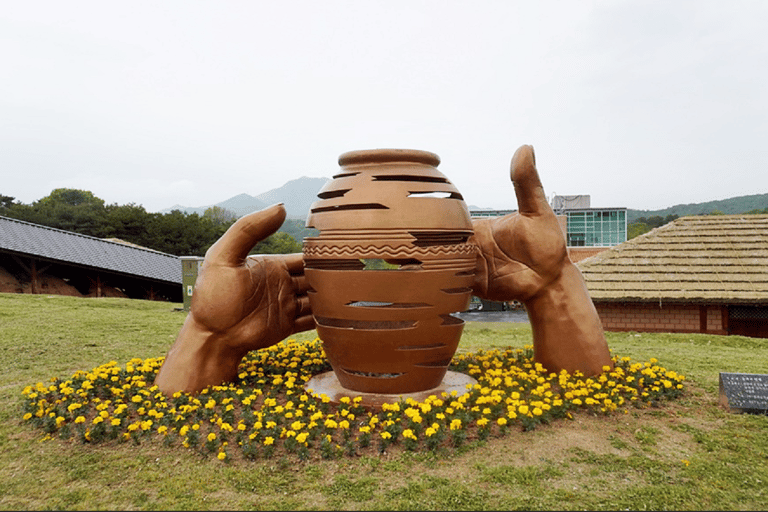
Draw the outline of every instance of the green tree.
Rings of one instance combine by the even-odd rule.
[[[142,246],[148,246],[148,226],[151,222],[152,214],[147,213],[143,206],[131,203],[126,205],[111,204],[105,207],[108,228],[106,237],[111,238],[118,238]]]
[[[104,201],[96,196],[91,192],[77,189],[60,188],[53,190],[51,194],[37,201],[32,204],[32,221],[56,228],[96,237],[104,237],[108,230],[106,219]]]
[[[15,197],[9,196],[7,196],[0,194],[0,212],[12,208],[15,202]]]
[[[627,240],[631,239],[648,232],[652,229],[648,224],[641,222],[635,222],[627,226]]]
[[[225,208],[214,205],[206,209],[203,214],[203,217],[211,220],[215,225],[230,225],[237,219],[237,215],[231,211]]]
[[[288,234],[284,232],[277,232],[266,239],[258,243],[251,252],[251,254],[287,254],[302,252],[302,244],[301,244]]]

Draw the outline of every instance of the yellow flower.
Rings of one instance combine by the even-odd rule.
[[[272,445],[274,442],[274,438],[270,436],[269,436],[265,438],[263,444],[266,446]]]
[[[85,422],[85,417],[81,415],[74,419],[76,424],[80,424]]]
[[[224,452],[222,451],[218,453],[217,457],[218,459],[223,461],[224,460],[227,458],[227,454]]]
[[[209,442],[213,442],[216,438],[217,437],[215,433],[212,432],[208,434],[207,439]]]

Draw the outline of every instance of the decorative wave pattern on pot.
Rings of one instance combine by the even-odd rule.
[[[440,159],[432,153],[408,150],[373,150],[347,153],[340,157],[341,172],[318,193],[319,200],[312,206],[306,225],[320,230],[319,236],[306,238],[304,242],[305,273],[311,287],[309,298],[326,354],[341,385],[352,391],[387,394],[409,393],[430,389],[440,384],[461,337],[463,321],[450,315],[468,308],[476,261],[476,248],[467,242],[473,231],[467,207],[455,186],[436,169]],[[365,268],[373,260],[380,265],[377,269]]]

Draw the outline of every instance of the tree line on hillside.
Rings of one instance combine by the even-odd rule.
[[[89,191],[75,189],[62,188],[53,190],[48,196],[29,204],[19,202],[13,197],[0,194],[0,215],[32,223],[103,239],[115,238],[147,248],[178,256],[204,256],[207,250],[236,220],[236,215],[218,206],[209,207],[202,215],[196,213],[188,214],[177,210],[163,214],[147,212],[142,206],[131,203],[126,205],[108,204]],[[271,254],[301,252],[301,244],[287,232],[278,232],[261,242],[252,250],[251,254]]]
[[[681,216],[677,214],[670,214],[664,217],[657,215],[646,217],[639,217],[627,225],[627,239],[631,239],[644,233],[673,221]],[[768,214],[768,207],[763,209],[757,209],[741,212],[740,213],[751,215],[752,214]],[[705,215],[726,215],[721,210],[712,210]]]

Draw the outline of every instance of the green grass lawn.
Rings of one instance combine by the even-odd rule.
[[[452,451],[422,453],[393,449],[379,456],[300,461],[284,458],[226,463],[181,448],[165,447],[160,443],[83,445],[76,441],[41,441],[43,435],[21,420],[21,390],[28,385],[90,369],[112,360],[122,364],[131,359],[164,356],[185,317],[178,304],[118,299],[87,299],[56,296],[0,294],[0,401],[0,508],[7,510],[74,509],[293,509],[385,510],[614,509],[760,510],[768,507],[768,416],[730,414],[717,406],[718,372],[768,373],[768,340],[691,334],[607,333],[612,353],[643,362],[655,356],[665,368],[687,375],[685,396],[661,408],[633,409],[603,417],[577,413],[573,420],[560,420],[528,432],[513,429],[504,437],[474,442]],[[528,324],[468,323],[459,352],[531,344]],[[314,339],[314,331],[295,338]]]

